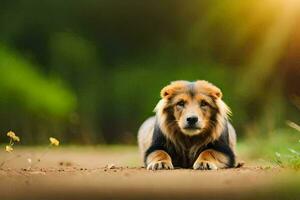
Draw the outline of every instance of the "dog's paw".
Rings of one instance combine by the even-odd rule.
[[[159,161],[155,162],[152,162],[148,164],[147,169],[150,170],[167,170],[174,169],[174,168],[171,162],[167,161]]]
[[[212,162],[203,160],[201,161],[196,161],[193,166],[193,169],[198,170],[215,170],[219,168]]]

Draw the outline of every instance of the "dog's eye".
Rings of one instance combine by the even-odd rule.
[[[201,107],[205,107],[209,105],[206,101],[202,100],[200,104]]]
[[[185,102],[183,101],[179,101],[176,105],[180,107],[184,107],[185,106]]]

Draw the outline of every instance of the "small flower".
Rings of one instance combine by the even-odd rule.
[[[9,131],[7,134],[8,137],[12,138],[16,137],[15,133],[13,131]]]
[[[49,138],[51,145],[55,146],[59,146],[59,141],[55,138],[51,137]]]
[[[20,142],[20,138],[12,131],[9,131],[7,134],[7,136],[11,138],[13,141]]]
[[[13,139],[13,140],[17,142],[20,142],[20,138],[17,136],[15,136],[11,138]]]
[[[8,144],[5,148],[5,151],[10,153],[11,152],[13,151],[13,148],[9,145]]]

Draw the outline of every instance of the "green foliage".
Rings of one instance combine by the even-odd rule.
[[[0,88],[2,96],[2,104],[12,105],[15,104],[22,105],[32,112],[39,114],[48,114],[59,117],[66,116],[76,108],[76,99],[70,90],[66,88],[60,80],[47,78],[40,73],[37,68],[20,56],[5,47],[1,44],[0,49]]]
[[[23,133],[24,143],[28,141],[35,142],[34,138],[55,132],[68,142],[82,143],[105,142],[109,143],[136,142],[135,134],[141,122],[153,113],[152,111],[158,101],[161,88],[173,80],[182,79],[192,80],[205,79],[222,88],[225,102],[233,109],[233,124],[237,128],[239,136],[261,136],[278,135],[279,128],[283,127],[286,119],[299,120],[299,114],[290,97],[299,96],[299,77],[297,48],[294,44],[298,44],[297,30],[298,24],[297,15],[299,7],[293,1],[269,0],[222,1],[214,0],[170,0],[158,2],[131,0],[104,1],[84,0],[71,1],[47,0],[42,3],[38,0],[29,0],[11,1],[3,0],[0,10],[0,39],[6,44],[0,46],[0,105],[1,111],[0,130],[19,129]],[[32,131],[38,128],[38,133]]]
[[[300,169],[300,139],[299,141],[300,136],[299,132],[289,129],[285,128],[283,129],[279,129],[273,132],[268,134],[270,136],[265,136],[261,135],[260,137],[250,138],[240,141],[238,145],[238,151],[241,156],[250,159],[263,161],[262,164],[267,164],[267,166],[277,165],[277,166],[285,168],[290,168],[298,170]]]
[[[300,169],[300,152],[293,149],[289,149],[290,153],[289,155],[281,155],[280,153],[276,152],[276,154],[275,163],[281,167],[289,167],[298,170]]]
[[[282,167],[290,167],[294,169],[299,170],[300,168],[300,140],[297,141],[299,142],[297,145],[297,150],[296,150],[293,148],[288,148],[289,152],[289,154],[285,154],[283,155],[277,152],[275,154],[276,158],[275,159],[275,163],[278,165]],[[293,128],[294,126],[296,131],[297,130],[300,134],[300,130],[298,125],[294,123],[288,123],[292,125]]]

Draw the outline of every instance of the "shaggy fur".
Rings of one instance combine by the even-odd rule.
[[[234,129],[227,119],[231,112],[227,105],[222,100],[222,94],[221,90],[212,84],[206,81],[197,81],[193,82],[183,81],[175,81],[161,90],[161,99],[158,103],[155,109],[156,115],[145,121],[141,127],[138,134],[138,141],[141,153],[146,167],[153,170],[160,169],[171,169],[178,167],[200,169],[213,169],[233,167],[235,164],[235,151],[236,137]],[[190,116],[197,116],[198,122],[191,128],[186,128],[187,120]]]

